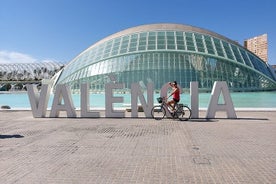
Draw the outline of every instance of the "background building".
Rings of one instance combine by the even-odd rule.
[[[265,34],[251,38],[248,39],[244,41],[244,47],[252,52],[262,59],[263,61],[267,62],[268,60],[268,47],[267,34]]]
[[[107,37],[94,44],[85,50],[65,66],[59,74],[54,77],[56,84],[68,84],[74,92],[79,92],[81,83],[89,83],[91,91],[96,92],[104,91],[105,84],[111,82],[123,83],[124,87],[123,91],[128,91],[131,87],[131,83],[139,83],[143,88],[150,82],[154,83],[156,91],[160,90],[161,86],[170,81],[176,80],[182,88],[189,90],[191,81],[198,81],[200,91],[211,91],[214,81],[226,81],[231,91],[251,91],[276,90],[276,77],[270,66],[258,57],[240,45],[236,42],[216,33],[203,29],[191,26],[178,24],[150,24],[127,29]]]

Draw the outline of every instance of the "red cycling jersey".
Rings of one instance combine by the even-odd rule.
[[[178,90],[177,89],[173,95],[173,99],[178,100],[179,102],[180,98],[180,94],[179,89]]]

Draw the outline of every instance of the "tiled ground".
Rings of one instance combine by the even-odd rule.
[[[159,121],[142,118],[133,119],[129,118],[120,119],[104,118],[93,119],[79,118],[74,119],[66,118],[33,118],[30,111],[0,111],[0,173],[1,183],[67,183],[150,183],[247,183],[276,183],[276,112],[237,112],[238,119],[234,120],[221,118],[208,120],[202,119],[181,122],[176,120],[166,119]]]

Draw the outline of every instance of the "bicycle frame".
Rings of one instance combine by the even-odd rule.
[[[173,112],[170,112],[169,107],[166,100],[168,98],[162,97],[160,97],[156,100],[161,104],[153,106],[152,111],[151,109],[151,114],[154,119],[158,120],[163,119],[166,115],[168,119],[169,118],[173,118],[173,119],[177,118],[180,120],[186,120],[190,119],[192,113],[190,108],[186,105],[180,103],[175,103],[174,110]]]
[[[173,118],[172,114],[169,109],[169,107],[167,103],[167,99],[166,101],[167,98],[166,97],[162,97],[162,101],[161,106],[163,106],[166,112],[166,116],[170,118]],[[174,106],[175,106],[174,109],[176,108],[177,103],[175,103]]]

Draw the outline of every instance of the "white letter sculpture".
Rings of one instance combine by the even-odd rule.
[[[149,103],[146,103],[143,93],[139,84],[140,83],[133,83],[131,86],[131,117],[138,117],[138,106],[137,108],[138,102],[138,96],[143,108],[144,113],[147,118],[151,117],[151,110],[153,106],[153,83],[148,83],[147,88],[147,102]]]
[[[199,116],[199,104],[198,89],[198,83],[197,81],[195,82],[190,82],[190,93],[191,97],[190,95],[191,99],[191,109],[192,113],[191,118],[198,118]]]
[[[116,118],[120,117],[125,117],[125,115],[124,111],[118,110],[114,110],[113,105],[113,103],[123,103],[123,97],[115,97],[112,95],[113,89],[121,89],[123,88],[123,84],[109,83],[105,85],[105,109],[106,107],[105,116],[108,117],[116,117]]]
[[[230,118],[237,118],[234,108],[232,100],[229,92],[228,87],[225,81],[216,81],[214,84],[211,95],[211,97],[208,108],[206,116],[206,118],[215,118],[215,115],[217,111],[226,111],[227,113],[227,117]],[[219,100],[219,97],[222,92],[224,99],[225,104],[218,104]]]
[[[81,85],[81,117],[92,117],[96,118],[100,117],[100,113],[98,112],[91,112],[90,109],[90,105],[89,90],[88,83],[84,83],[82,84]]]
[[[33,117],[38,118],[45,117],[49,99],[50,93],[50,86],[47,84],[42,85],[40,95],[37,88],[35,87],[34,89],[34,85],[28,84],[26,85],[29,98],[29,99],[31,106]]]
[[[67,112],[67,116],[72,118],[75,117],[76,117],[76,112],[73,103],[71,95],[70,88],[67,86],[63,84],[61,84],[56,86],[56,90],[54,96],[52,107],[50,114],[50,117],[58,117],[60,112],[61,111],[65,111]],[[64,102],[64,104],[61,104],[63,98]]]

